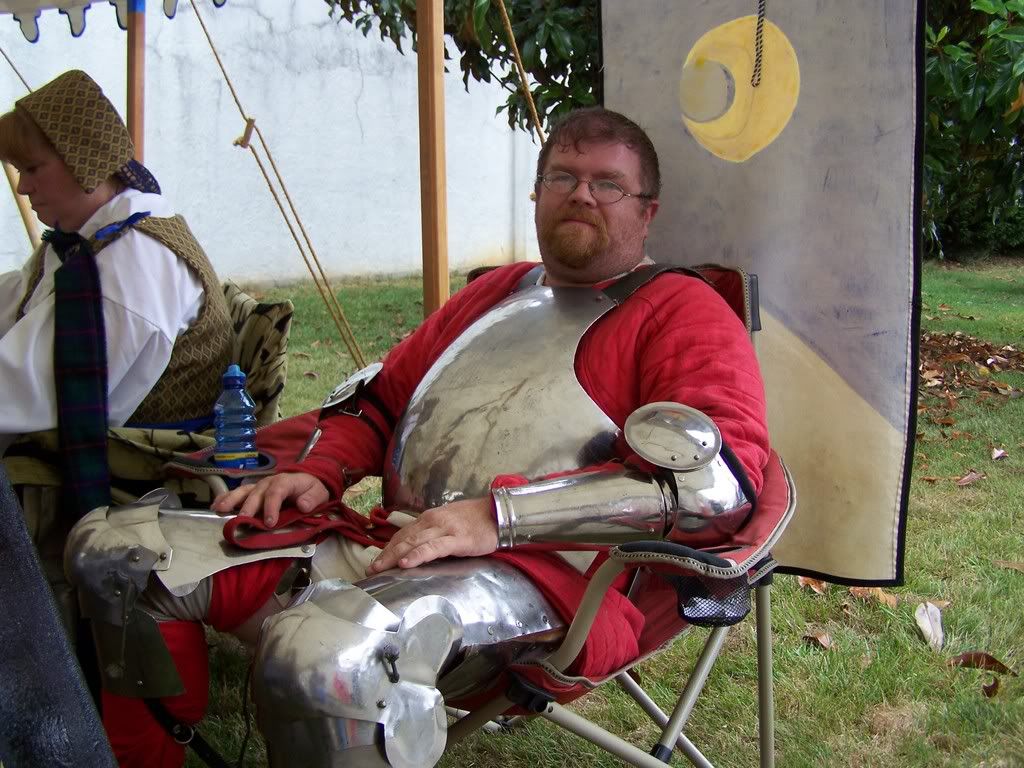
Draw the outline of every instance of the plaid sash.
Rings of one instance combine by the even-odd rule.
[[[107,451],[108,406],[106,341],[100,280],[95,258],[95,245],[78,234],[51,230],[42,236],[54,249],[63,264],[54,272],[55,316],[53,354],[59,440],[63,486],[62,495],[64,509],[75,521],[96,507],[110,504],[110,474]],[[149,213],[137,213],[123,221],[107,226],[97,232],[94,240],[100,247]]]

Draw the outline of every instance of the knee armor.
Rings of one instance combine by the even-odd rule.
[[[180,694],[184,689],[154,618],[137,606],[139,595],[149,586],[152,573],[173,596],[184,596],[195,590],[200,581],[221,570],[247,562],[280,557],[310,557],[316,548],[312,545],[274,550],[243,550],[231,547],[223,540],[222,529],[226,518],[205,510],[183,510],[172,493],[157,490],[135,503],[123,506],[97,508],[81,519],[72,529],[65,548],[65,568],[69,581],[77,588],[83,615],[92,621],[104,687],[117,695],[143,697],[162,697]]]

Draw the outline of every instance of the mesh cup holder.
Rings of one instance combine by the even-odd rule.
[[[730,579],[715,579],[694,574],[692,575],[664,575],[665,579],[675,588],[678,600],[677,605],[679,616],[685,621],[694,625],[708,627],[731,626],[741,621],[751,610],[750,586],[745,575]]]

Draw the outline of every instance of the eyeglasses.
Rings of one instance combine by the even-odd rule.
[[[634,194],[625,192],[619,185],[609,180],[593,180],[586,182],[591,194],[599,204],[612,204],[618,202],[624,197],[632,197],[640,199],[653,199],[654,195],[641,193]],[[580,180],[571,174],[564,172],[554,172],[538,176],[537,181],[541,183],[548,189],[560,195],[567,195],[571,193],[578,187]]]

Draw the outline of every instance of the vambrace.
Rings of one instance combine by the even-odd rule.
[[[493,490],[500,550],[531,543],[564,543],[610,545],[645,539],[666,539],[698,548],[723,542],[745,524],[752,512],[753,493],[741,466],[723,444],[717,428],[703,413],[679,404],[657,403],[639,409],[626,421],[625,438],[635,451],[658,468],[652,473],[626,467],[617,472],[590,472]]]

